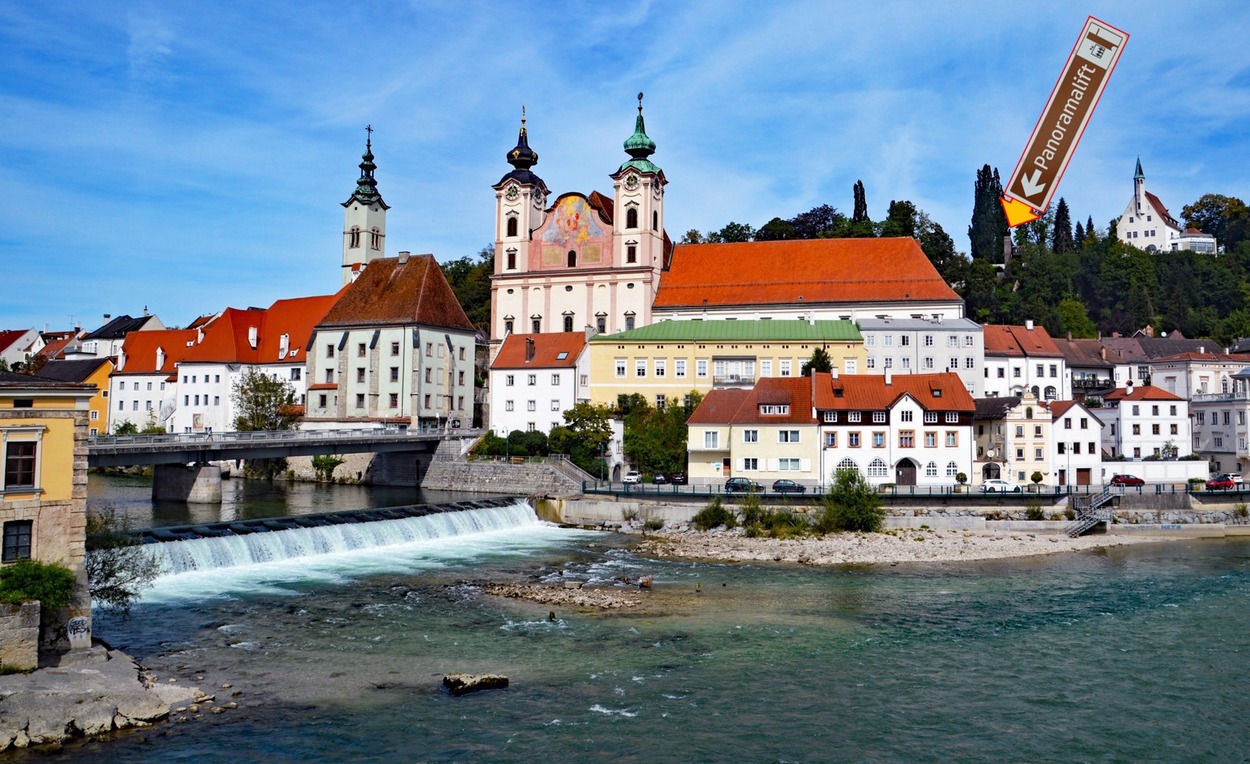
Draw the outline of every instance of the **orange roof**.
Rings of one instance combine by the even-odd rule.
[[[585,333],[581,332],[570,333],[510,334],[504,341],[491,367],[493,369],[507,369],[559,367],[573,367],[587,345]],[[532,359],[527,361],[528,348],[532,342],[533,350]]]
[[[356,280],[345,289],[339,299],[321,321],[318,326],[419,324],[470,330],[474,329],[440,267],[431,254],[409,256],[406,262],[401,264],[398,258],[381,258],[371,261]]]
[[[1062,352],[1044,327],[1035,324],[1033,330],[1017,325],[984,325],[983,330],[984,344],[986,356],[1039,357],[1063,357]]]
[[[1183,361],[1194,362],[1250,363],[1250,354],[1232,353],[1233,354],[1205,352],[1186,352],[1152,359],[1156,362],[1179,362]]]
[[[114,372],[115,375],[173,373],[175,369],[175,364],[183,360],[192,348],[187,346],[195,343],[198,333],[194,330],[177,330],[164,329],[132,332],[126,335],[123,344],[124,367]],[[157,369],[158,348],[164,351],[164,364]]]
[[[1172,401],[1179,401],[1184,399],[1158,387],[1148,385],[1134,388],[1130,391],[1124,388],[1118,388],[1104,396],[1106,402],[1119,401],[1161,400]]]
[[[63,358],[66,348],[75,341],[81,332],[73,329],[73,331],[43,333],[43,338],[46,344],[41,350],[37,352],[36,357],[49,358],[47,359]]]
[[[946,411],[975,412],[975,404],[959,376],[951,371],[934,374],[920,374],[892,375],[889,385],[883,375],[842,375],[836,378],[824,373],[816,374],[815,408],[822,410],[884,410],[890,408],[905,395],[910,395],[925,411]]]
[[[816,422],[812,414],[811,391],[811,379],[806,377],[760,378],[751,390],[734,389],[730,390],[714,389],[705,396],[696,410],[690,416],[688,423],[705,424],[722,423],[745,424],[812,424]],[[760,406],[784,404],[789,406],[788,414],[760,414]]]
[[[284,363],[302,363],[306,346],[316,325],[335,303],[342,291],[338,294],[279,300],[267,309],[250,308],[246,309],[227,308],[219,317],[202,327],[203,338],[182,361],[202,364],[208,362],[261,364]],[[286,336],[286,352],[282,352],[282,338]],[[253,329],[256,339],[253,345]]]
[[[908,301],[960,301],[958,295],[946,284],[913,238],[888,238],[821,239],[676,246],[669,270],[662,273],[654,308],[788,304],[787,305]]]

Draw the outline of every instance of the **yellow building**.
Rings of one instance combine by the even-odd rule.
[[[96,390],[87,386],[0,371],[0,524],[3,530],[2,564],[29,558],[68,566],[79,577],[79,592],[67,616],[90,615],[84,567],[89,403]]]
[[[54,359],[47,362],[36,374],[39,378],[69,383],[94,385],[96,390],[90,401],[88,421],[89,436],[110,434],[108,400],[109,380],[115,366],[111,358],[100,358],[72,359]]]
[[[714,388],[751,388],[759,377],[798,377],[815,350],[822,347],[829,355],[834,368],[845,374],[861,373],[866,364],[861,335],[853,322],[840,320],[771,320],[682,320],[664,321],[621,333],[593,337],[590,341],[590,398],[593,403],[616,405],[619,395],[638,393],[658,408],[682,399],[693,390],[704,394]]]

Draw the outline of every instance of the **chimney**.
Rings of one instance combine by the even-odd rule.
[[[831,365],[830,377],[835,380],[839,378],[839,371],[836,365]]]
[[[1107,351],[1105,347],[1101,347],[1099,352],[1101,360],[1105,361],[1107,358]]]
[[[149,317],[150,315],[149,310],[147,305],[145,305],[143,311],[144,318],[145,317]]]
[[[410,257],[410,251],[398,251],[398,264],[403,265],[407,263]]]
[[[163,348],[159,347],[157,348],[156,363],[156,368],[158,371],[163,369],[166,358]]]
[[[597,331],[596,327],[590,324],[586,324],[584,327],[584,333],[587,340],[588,340],[597,334]]]
[[[1025,327],[1027,331],[1034,331],[1034,322],[1031,318],[1025,321]]]
[[[248,342],[251,348],[255,349],[257,347],[258,335],[258,330],[256,326],[249,326],[248,333]]]
[[[106,313],[102,315],[104,316],[103,317],[106,322],[111,319],[111,314]]]
[[[526,338],[526,349],[525,362],[529,363],[533,361],[536,353],[535,342],[533,338]]]
[[[886,386],[892,386],[892,370],[888,368],[884,370],[884,378]]]

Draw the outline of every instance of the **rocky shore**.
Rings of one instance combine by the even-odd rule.
[[[728,561],[733,562],[766,561],[819,565],[988,560],[1077,551],[1165,540],[1161,537],[1147,536],[1091,535],[1074,538],[1061,534],[954,530],[910,529],[870,533],[844,533],[792,539],[753,538],[742,535],[740,530],[703,532],[694,530],[653,532],[641,541],[637,549],[639,554],[667,558]]]

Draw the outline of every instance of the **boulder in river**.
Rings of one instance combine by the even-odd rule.
[[[443,684],[452,694],[458,696],[481,690],[505,688],[510,684],[507,676],[493,674],[449,674],[444,677]]]

